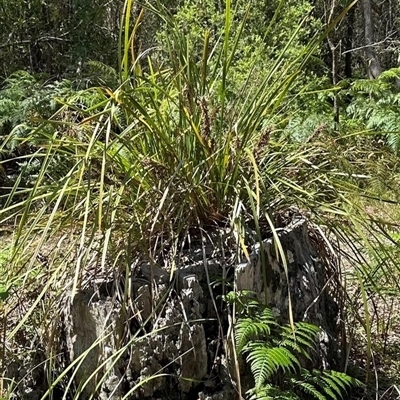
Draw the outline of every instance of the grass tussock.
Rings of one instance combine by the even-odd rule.
[[[226,0],[224,31],[218,38],[205,29],[201,53],[193,54],[186,39],[174,25],[174,19],[161,4],[150,8],[172,33],[165,46],[148,53],[135,54],[135,36],[142,13],[137,22],[131,20],[132,0],[126,3],[120,39],[120,70],[113,74],[114,84],[99,86],[59,100],[60,108],[48,119],[42,120],[20,140],[35,151],[23,156],[22,174],[2,188],[1,197],[0,224],[15,227],[15,239],[1,305],[11,315],[22,296],[25,300],[18,319],[4,322],[3,350],[23,332],[29,337],[42,334],[40,326],[52,329],[51,321],[58,321],[60,300],[67,292],[71,301],[87,279],[114,272],[127,273],[138,255],[153,263],[163,243],[170,243],[174,256],[190,230],[229,225],[244,254],[243,227],[251,220],[261,238],[260,223],[264,221],[273,233],[276,214],[289,206],[296,206],[324,229],[327,240],[338,241],[352,250],[364,246],[369,257],[352,259],[359,284],[357,295],[365,306],[372,292],[384,295],[375,278],[378,274],[398,276],[399,271],[387,242],[388,220],[381,214],[370,210],[397,202],[396,175],[383,179],[387,173],[385,165],[398,165],[385,149],[370,148],[370,138],[362,133],[333,133],[323,127],[303,143],[293,143],[281,134],[280,123],[288,118],[288,106],[296,95],[290,91],[323,38],[317,35],[294,61],[286,64],[285,57],[290,41],[273,62],[268,72],[254,84],[250,69],[241,89],[236,94],[229,91],[230,76],[237,54],[237,46],[247,17],[234,26],[231,2]],[[368,363],[373,353],[371,332],[365,321]],[[54,363],[52,349],[47,349],[48,364]],[[59,381],[55,372],[49,379],[55,387]],[[37,322],[29,333],[27,323]],[[397,232],[398,226],[393,222],[390,229]],[[31,169],[30,180],[24,179]]]

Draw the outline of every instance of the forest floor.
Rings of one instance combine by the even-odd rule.
[[[360,287],[360,280],[353,268],[349,268],[345,274],[346,278],[346,289],[349,301],[346,325],[348,345],[350,349],[349,358],[349,373],[355,375],[362,381],[367,383],[367,389],[360,398],[364,400],[400,400],[400,298],[399,294],[400,284],[398,266],[394,265],[392,269],[383,276],[382,269],[374,267],[374,262],[367,262],[371,265],[362,265],[363,275],[369,276],[371,283],[364,283],[364,287]],[[379,202],[370,202],[363,208],[374,219],[388,222],[386,226],[392,226],[393,230],[390,235],[393,240],[386,244],[390,247],[394,264],[400,254],[400,236],[399,231],[400,211],[399,207]],[[368,308],[367,312],[364,299],[367,299]],[[368,260],[368,254],[362,254]]]
[[[353,310],[359,310],[358,316],[351,312],[347,321],[348,343],[350,350],[348,363],[349,367],[348,372],[362,381],[367,381],[367,389],[361,398],[367,400],[373,399],[386,400],[400,399],[400,298],[396,295],[383,297],[374,295],[368,301],[369,306],[370,330],[366,329],[365,311],[364,306],[360,300],[352,305]],[[368,358],[368,353],[372,354]]]

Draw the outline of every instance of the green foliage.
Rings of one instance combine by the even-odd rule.
[[[61,312],[55,305],[68,292],[73,299],[91,270],[129,275],[139,253],[151,266],[158,257],[159,244],[181,245],[187,232],[194,228],[203,230],[221,224],[231,226],[233,239],[242,244],[243,227],[250,217],[256,223],[284,207],[296,205],[332,232],[361,242],[363,236],[358,227],[374,233],[374,227],[352,199],[359,196],[359,176],[346,169],[351,162],[338,143],[342,139],[325,136],[318,141],[293,145],[282,139],[279,129],[291,115],[291,106],[298,104],[291,90],[304,82],[302,74],[319,49],[321,38],[305,39],[310,34],[298,20],[295,32],[275,26],[278,14],[253,16],[241,3],[236,14],[230,1],[226,2],[223,17],[201,29],[201,40],[180,29],[179,21],[159,3],[146,6],[170,33],[159,38],[162,45],[144,54],[137,51],[135,36],[129,29],[132,25],[133,1],[126,1],[124,26],[121,30],[121,63],[118,77],[113,68],[98,62],[89,64],[87,85],[97,81],[101,86],[64,94],[63,84],[53,83],[48,96],[25,109],[34,126],[21,134],[25,143],[34,144],[34,152],[26,154],[27,166],[36,166],[29,188],[18,185],[27,169],[20,171],[13,188],[7,192],[6,205],[0,211],[0,223],[16,223],[17,235],[11,262],[15,281],[21,282],[20,295],[7,298],[10,307],[25,293],[35,293],[34,302],[7,335],[12,340],[36,312],[46,310],[44,319]],[[277,325],[270,310],[259,311],[257,303],[242,303],[251,314],[243,317],[236,333],[240,351],[247,353],[258,384],[253,395],[292,397],[303,392],[325,397],[336,391],[332,386],[345,387],[346,377],[332,379],[304,369],[302,358],[307,359],[314,345],[315,327],[301,323],[295,324],[295,330]],[[64,378],[71,387],[73,377],[82,360],[78,359],[66,369],[64,365],[50,365],[49,392]],[[259,16],[271,22],[262,33],[258,31],[264,24],[253,24],[251,39],[244,39],[248,21]],[[4,146],[12,145],[19,120],[5,104],[6,113],[13,129]],[[36,261],[43,248],[52,248],[46,268]],[[21,99],[30,99],[29,86],[37,84],[27,76]],[[286,371],[283,388],[272,381],[281,371]],[[161,265],[171,263],[171,278],[175,273],[176,259],[160,260]],[[123,343],[122,350],[112,359],[116,361],[133,343]],[[297,12],[294,2],[281,2],[277,10],[289,3],[291,13]],[[250,61],[262,41],[261,50],[270,57],[258,55]],[[58,96],[55,110],[46,100]],[[309,2],[304,2],[299,12],[308,10]],[[130,301],[127,295],[122,301],[128,310]],[[351,149],[351,157],[357,159],[359,152]],[[20,90],[16,81],[10,87]],[[297,43],[296,52],[290,46]],[[272,221],[268,229],[274,230]]]
[[[9,76],[5,81],[0,93],[0,120],[1,160],[3,167],[3,177],[2,181],[12,185],[19,180],[18,185],[32,185],[42,165],[43,157],[37,153],[38,148],[45,146],[47,141],[57,132],[57,126],[45,123],[50,117],[57,121],[62,114],[65,121],[64,127],[70,123],[76,122],[76,110],[84,110],[89,109],[103,99],[96,89],[77,90],[77,82],[66,80],[56,81],[46,80],[42,75],[35,76],[25,71],[17,71]],[[48,176],[55,180],[61,169],[64,161],[60,157],[56,157],[51,160],[48,171]],[[66,108],[63,104],[68,104],[69,110],[67,114],[63,113]],[[41,136],[35,133],[41,129]],[[69,133],[63,131],[64,135]]]
[[[8,265],[6,265],[10,262],[11,256],[11,251],[10,247],[3,247],[5,248],[0,248],[0,277],[1,275],[0,282],[0,300],[6,300],[9,295],[10,291],[10,285],[7,278],[9,277]]]
[[[276,325],[275,319],[271,310],[266,307],[262,312],[248,318],[242,318],[236,327],[236,340],[238,351],[241,352],[244,348],[246,344],[250,341],[260,337],[266,337],[271,334],[271,326]]]
[[[311,354],[315,351],[316,339],[319,330],[317,326],[303,322],[296,322],[293,328],[289,325],[282,326],[276,322],[270,309],[259,305],[255,308],[256,302],[249,299],[249,307],[242,307],[235,328],[235,340],[238,353],[247,355],[246,360],[250,365],[255,381],[255,387],[248,392],[249,399],[292,399],[315,398],[321,400],[342,398],[351,387],[361,386],[360,382],[344,373],[333,371],[321,371],[310,368],[306,368],[304,360],[312,361]],[[228,301],[238,301],[242,304],[247,300],[241,293],[227,296]],[[247,315],[250,311],[251,317]]]
[[[61,101],[63,105],[47,120],[42,120],[22,138],[27,143],[34,144],[35,152],[25,155],[28,164],[40,162],[28,188],[17,184],[4,196],[6,205],[0,211],[0,223],[17,221],[19,226],[11,262],[15,281],[21,282],[19,293],[36,293],[28,310],[7,335],[10,341],[37,314],[39,306],[47,310],[43,318],[58,319],[52,315],[63,312],[56,307],[67,287],[72,299],[81,287],[93,262],[105,273],[126,268],[124,275],[129,276],[130,268],[139,253],[149,261],[156,259],[157,241],[176,242],[193,226],[200,227],[231,222],[237,226],[246,216],[260,190],[260,173],[257,163],[264,160],[270,178],[281,174],[280,161],[269,166],[264,154],[268,145],[268,135],[262,126],[268,115],[274,115],[295,78],[318,44],[317,38],[291,64],[281,68],[285,48],[271,65],[270,73],[261,79],[255,92],[244,95],[244,91],[232,92],[228,86],[233,64],[238,54],[238,45],[246,20],[239,21],[237,30],[232,29],[234,15],[231,5],[227,0],[223,30],[219,38],[220,46],[209,46],[207,33],[200,54],[189,52],[186,37],[179,29],[172,29],[166,48],[144,60],[132,52],[133,36],[126,33],[118,86],[100,87],[69,95]],[[81,358],[68,366],[53,364],[50,358],[48,369],[55,372],[49,379],[49,392],[63,378],[70,387]],[[167,24],[176,24],[160,4],[153,12]],[[53,248],[45,269],[37,260],[42,248]],[[121,343],[121,350],[112,360],[117,361],[132,344]],[[85,100],[88,108],[80,106],[80,101],[93,95],[95,103]],[[108,374],[103,365],[98,367],[104,381]],[[124,26],[131,26],[130,15],[127,10]],[[10,296],[6,301],[11,308],[17,296]],[[15,182],[23,180],[25,171],[21,171]],[[126,10],[134,3],[128,0]],[[108,77],[114,73],[107,68]],[[12,134],[6,137],[11,144]]]
[[[71,81],[53,82],[43,82],[43,78],[36,77],[24,71],[18,71],[9,76],[5,81],[3,87],[0,92],[0,130],[3,140],[7,137],[9,147],[12,151],[16,145],[16,139],[22,137],[27,136],[32,127],[38,124],[37,120],[40,118],[49,118],[55,111],[57,106],[56,97],[64,97],[71,93]],[[10,133],[13,138],[9,137]]]
[[[84,72],[85,78],[87,85],[92,86],[99,86],[101,85],[116,89],[119,83],[118,75],[116,70],[112,67],[99,61],[88,61]]]
[[[238,54],[238,46],[246,21],[242,21],[237,31],[231,29],[233,17],[228,17],[225,24],[224,32],[232,32],[232,36],[221,34],[219,41],[223,45],[210,50],[206,35],[199,64],[198,58],[189,51],[186,38],[179,30],[172,30],[168,41],[170,67],[157,71],[150,58],[146,69],[139,71],[136,59],[131,60],[133,79],[127,80],[113,92],[108,89],[99,89],[101,99],[106,101],[91,107],[91,113],[98,113],[94,119],[96,123],[92,138],[85,136],[83,132],[69,141],[64,135],[54,134],[46,130],[53,125],[44,125],[34,131],[28,141],[47,144],[41,148],[40,159],[49,162],[59,162],[66,158],[72,163],[66,179],[81,182],[80,177],[100,174],[104,186],[106,180],[122,190],[127,199],[139,199],[152,188],[157,187],[156,192],[146,201],[139,201],[137,210],[146,214],[150,212],[158,219],[153,224],[158,229],[174,215],[173,219],[179,226],[183,220],[190,224],[228,217],[237,198],[248,197],[247,186],[253,182],[258,173],[252,159],[264,134],[260,123],[267,114],[272,114],[283,100],[282,96],[275,96],[278,90],[284,95],[290,86],[292,81],[308,58],[306,54],[285,68],[277,70],[284,58],[285,49],[272,67],[272,71],[259,83],[256,94],[243,98],[243,91],[233,95],[228,87],[233,64]],[[37,173],[41,180],[37,182],[34,198],[41,192],[53,193],[44,185],[50,171],[43,169]],[[164,199],[171,187],[176,188],[173,202],[166,204]],[[75,106],[80,120],[90,119],[90,113]],[[175,21],[163,13],[165,23],[175,27]],[[101,190],[101,197],[93,201],[100,205],[105,199]],[[98,192],[94,186],[89,189],[96,199]],[[128,42],[125,62],[131,57]],[[316,42],[312,42],[309,47],[310,54],[316,46]],[[91,154],[90,158],[82,164],[81,157],[87,158],[85,154]],[[227,3],[227,15],[233,15]],[[140,226],[139,231],[147,228]],[[97,185],[92,179],[91,184]]]
[[[358,120],[363,123],[366,128],[385,136],[388,144],[394,152],[398,153],[400,149],[400,115],[399,110],[400,98],[400,94],[396,85],[400,77],[400,68],[394,68],[384,72],[376,80],[359,79],[353,82],[348,90],[343,93],[346,96],[351,96],[352,100],[346,110],[348,118]]]
[[[234,12],[230,17],[230,39],[236,48],[229,74],[227,87],[231,93],[253,90],[273,68],[275,61],[284,50],[285,56],[280,66],[284,68],[298,58],[306,49],[310,40],[321,27],[320,21],[311,16],[312,4],[308,1],[284,1],[280,0],[266,1],[267,0],[249,2],[241,0],[235,2],[232,7]],[[177,27],[185,34],[188,53],[196,53],[200,54],[203,48],[203,39],[207,31],[209,35],[208,46],[218,52],[223,43],[221,39],[224,35],[225,29],[225,16],[223,10],[223,2],[217,2],[210,0],[203,0],[200,7],[198,1],[189,0],[181,3],[170,17],[173,23],[162,26],[158,33],[158,41],[162,47],[166,47],[170,36],[175,34],[171,31]],[[209,59],[209,64],[212,68],[214,62],[217,58]],[[305,19],[307,17],[307,23],[303,23]],[[243,21],[247,22],[242,26]],[[237,35],[241,29],[241,34]]]
[[[17,70],[25,69],[33,73],[45,73],[53,75],[66,74],[78,70],[80,64],[92,59],[100,60],[116,67],[117,41],[117,34],[123,0],[116,0],[111,8],[106,0],[95,0],[90,2],[79,0],[72,0],[68,2],[33,0],[27,1],[17,0],[15,1],[2,1],[0,17],[0,25],[2,29],[0,33],[0,75],[6,77]]]

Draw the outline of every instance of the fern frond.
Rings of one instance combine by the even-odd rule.
[[[276,398],[277,392],[276,388],[275,388],[271,385],[266,385],[260,388],[253,388],[247,391],[247,393],[249,400],[272,400]]]
[[[351,90],[356,93],[360,93],[360,92],[375,96],[376,97],[380,97],[386,93],[391,88],[390,84],[382,80],[358,79],[351,85]]]
[[[246,360],[249,364],[255,381],[255,387],[247,392],[252,400],[264,400],[277,399],[286,400],[304,398],[300,393],[318,400],[324,400],[328,399],[337,400],[341,398],[351,386],[360,386],[359,382],[343,373],[337,372],[315,370],[311,371],[302,367],[297,355],[302,355],[310,359],[310,350],[315,350],[316,336],[320,330],[317,326],[304,322],[298,322],[294,324],[294,328],[288,325],[282,326],[277,323],[271,310],[258,304],[258,310],[250,309],[253,315],[238,319],[235,332],[237,346],[240,354],[247,354]],[[239,302],[240,295],[236,294],[229,296],[229,301]],[[243,309],[249,311],[246,306],[251,300],[247,299],[240,301]],[[279,386],[271,384],[275,381],[281,382]]]
[[[253,318],[239,318],[236,325],[235,336],[236,341],[237,345],[237,351],[241,353],[246,343],[255,340],[263,338],[265,339],[267,336],[271,334],[271,328],[278,325],[272,312],[269,308],[264,308],[261,312],[257,312]]]
[[[270,334],[270,326],[262,322],[256,321],[251,318],[240,318],[237,322],[235,334],[235,338],[237,345],[237,350],[240,354],[242,352],[246,344],[252,341],[256,340],[261,336],[266,336]]]
[[[88,66],[89,74],[94,74],[101,84],[111,87],[116,87],[118,84],[118,75],[116,69],[110,66],[99,61],[88,61],[86,64],[87,68]]]
[[[341,381],[338,379],[334,379],[334,378],[330,376],[330,374],[325,371],[324,372],[321,377],[321,379],[325,381],[329,387],[330,388],[336,393],[336,395],[340,397],[341,398],[343,398],[343,392],[345,391],[343,388],[337,381]]]
[[[257,314],[260,320],[261,321],[265,324],[272,327],[273,326],[278,326],[274,315],[271,309],[267,307],[265,307],[262,311]]]
[[[396,68],[392,68],[381,73],[378,79],[382,81],[390,81],[396,79],[400,79],[400,68],[398,67]]]
[[[355,378],[350,376],[345,373],[337,371],[324,371],[324,375],[329,378],[333,380],[334,380],[335,384],[341,387],[344,392],[352,387],[363,387],[364,385],[363,383]]]
[[[302,392],[303,391],[306,394],[312,396],[318,400],[326,400],[326,397],[317,389],[310,383],[308,382],[297,382],[298,386]]]
[[[225,301],[229,304],[235,304],[241,306],[240,309],[246,309],[249,304],[253,307],[255,307],[259,310],[260,304],[256,299],[256,293],[252,291],[246,290],[242,290],[237,292],[233,291],[229,292],[225,295],[223,296],[224,300]]]
[[[83,111],[86,109],[102,103],[102,101],[106,99],[103,92],[100,91],[96,88],[90,88],[74,92],[68,97],[63,99],[63,103],[76,110]]]
[[[269,347],[264,344],[266,343],[258,342],[252,342],[247,345],[245,349],[249,353],[247,359],[250,365],[253,375],[255,379],[256,387],[260,387],[276,372],[280,369],[288,372],[291,370],[295,370],[295,365],[299,365],[297,358],[291,353],[285,349],[276,347]]]
[[[301,400],[299,396],[295,393],[291,391],[283,391],[278,387],[268,384],[267,384],[259,388],[255,388],[251,389],[246,393],[249,397],[249,400]]]
[[[331,399],[336,400],[337,400],[337,396],[334,391],[330,388],[329,384],[328,384],[320,377],[315,377],[313,380],[314,383],[322,390],[326,397],[327,394]]]
[[[346,386],[348,381],[346,373],[344,374],[347,378],[342,379],[342,383],[338,383],[341,379],[340,375],[336,375],[336,379],[329,379],[330,373],[327,371],[322,372],[317,370],[313,370],[311,375],[308,379],[315,385],[316,385],[327,395],[333,400],[337,400],[338,398],[342,398],[346,390],[339,389],[344,385]],[[350,383],[349,387],[352,385]]]
[[[392,149],[395,153],[399,153],[400,149],[400,132],[394,132],[386,134],[386,136],[388,144]]]
[[[317,326],[303,322],[299,322],[295,324],[295,328],[294,331],[290,325],[283,327],[282,332],[282,340],[280,344],[281,346],[292,349],[305,356],[310,359],[310,355],[309,354],[310,350],[315,350],[316,340],[316,335],[319,331],[319,328]]]

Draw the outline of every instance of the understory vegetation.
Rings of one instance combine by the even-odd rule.
[[[22,398],[22,381],[9,376],[9,371],[40,348],[42,356],[34,367],[26,368],[24,379],[34,383],[41,367],[45,372],[46,387],[40,398],[80,399],[95,378],[86,375],[78,384],[74,380],[85,355],[68,364],[65,360],[65,333],[59,328],[65,311],[92,282],[121,279],[119,290],[120,314],[137,317],[135,333],[128,323],[119,343],[121,350],[97,367],[108,369],[93,386],[93,399],[114,364],[144,337],[152,335],[155,322],[167,298],[173,298],[183,249],[197,239],[205,255],[205,237],[221,229],[227,230],[234,260],[250,258],[249,230],[259,242],[269,236],[275,240],[276,253],[289,280],[287,254],[278,237],[286,212],[293,209],[318,228],[323,250],[336,262],[335,278],[339,281],[344,301],[337,299],[342,330],[340,358],[336,372],[314,365],[319,327],[290,317],[285,323],[278,322],[273,310],[236,292],[235,276],[214,277],[209,286],[221,291],[211,301],[232,304],[234,335],[229,336],[219,319],[220,340],[232,341],[233,352],[244,359],[234,367],[250,368],[254,381],[251,389],[238,394],[249,399],[284,399],[395,398],[400,370],[399,346],[399,232],[400,71],[386,48],[382,73],[370,80],[361,59],[353,60],[351,75],[328,63],[336,60],[340,37],[361,5],[356,2],[264,1],[131,1],[110,3],[99,1],[59,6],[57,2],[33,1],[28,11],[20,2],[6,2],[0,22],[11,30],[0,49],[10,62],[1,69],[0,107],[0,400]],[[139,259],[151,265],[151,280],[158,265],[168,273],[169,291],[152,309],[147,318],[140,319],[127,281]],[[135,382],[120,398],[136,398],[144,382]],[[400,24],[400,9],[393,5],[394,25]],[[6,15],[23,15],[11,26]],[[153,379],[169,375],[168,364]],[[46,24],[39,23],[43,9]],[[98,341],[106,343],[112,332]],[[158,298],[154,286],[150,297]]]
[[[330,398],[335,399],[342,398],[350,388],[354,388],[362,385],[360,381],[338,371],[313,369],[312,365],[317,351],[316,343],[319,330],[317,326],[303,322],[296,322],[292,327],[290,324],[283,326],[277,322],[273,312],[270,308],[260,305],[249,293],[241,292],[230,292],[226,297],[227,301],[238,304],[237,312],[239,317],[236,323],[235,337],[238,354],[247,354],[246,361],[250,364],[256,386],[248,391],[249,399],[299,399],[305,396],[320,399]],[[307,368],[307,362],[311,367]]]

